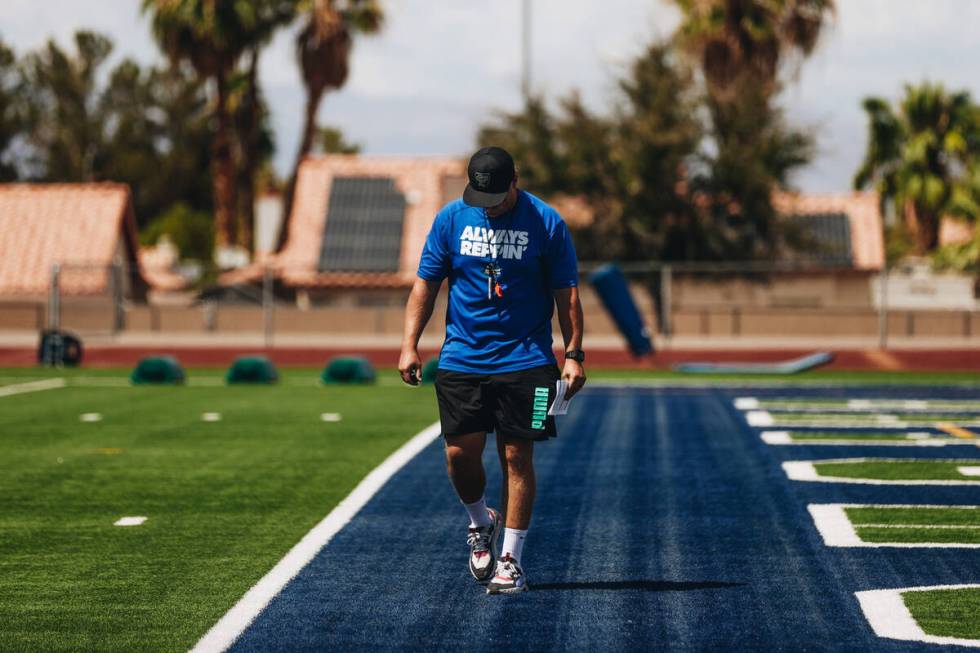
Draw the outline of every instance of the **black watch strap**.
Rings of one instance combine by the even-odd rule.
[[[585,360],[585,352],[582,350],[570,350],[565,352],[565,358],[575,360],[583,364]]]

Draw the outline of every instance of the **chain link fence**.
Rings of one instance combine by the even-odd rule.
[[[764,343],[782,339],[802,339],[812,341],[852,341],[884,349],[894,342],[967,344],[980,341],[980,310],[972,278],[953,275],[934,275],[917,268],[872,271],[809,268],[788,264],[666,264],[653,262],[621,264],[642,316],[662,345],[740,340]],[[250,283],[142,300],[131,286],[125,270],[117,265],[97,267],[65,264],[52,267],[46,299],[0,301],[0,331],[36,331],[43,328],[64,328],[85,337],[154,334],[159,336],[248,338],[267,345],[310,338],[370,338],[397,341],[401,335],[409,282],[385,288],[322,288],[285,286],[271,269]],[[586,280],[597,264],[581,264],[581,296],[586,315],[587,340],[617,343],[620,337]],[[442,334],[445,306],[445,286],[435,307],[427,334]]]

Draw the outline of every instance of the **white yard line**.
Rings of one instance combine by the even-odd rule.
[[[128,516],[121,518],[114,523],[115,526],[121,526],[125,527],[142,525],[148,518],[144,516]]]
[[[973,442],[943,438],[932,438],[927,435],[923,438],[911,438],[907,440],[895,440],[875,439],[874,435],[860,438],[846,438],[847,433],[841,432],[841,438],[834,438],[806,439],[806,432],[796,432],[797,437],[793,437],[789,431],[763,431],[760,435],[761,440],[769,445],[785,446],[789,445],[796,446],[883,446],[912,447],[921,446],[940,447],[950,445],[966,445],[973,446]]]
[[[66,387],[66,380],[63,378],[48,379],[17,384],[4,386],[0,387],[0,397],[4,397]]]
[[[440,423],[436,422],[414,436],[365,477],[327,516],[310,531],[211,628],[194,646],[192,653],[215,653],[227,650],[271,601],[365,505],[389,479],[440,435]]]
[[[813,482],[838,483],[871,485],[942,486],[975,486],[980,485],[980,477],[976,480],[953,480],[873,479],[850,477],[825,476],[820,474],[814,464],[839,463],[886,462],[966,462],[955,460],[906,459],[866,458],[851,458],[849,459],[829,459],[809,461],[787,461],[782,463],[782,467],[790,480]]]
[[[819,399],[810,401],[801,399],[760,399],[752,397],[741,397],[734,400],[735,408],[742,410],[764,410],[784,412],[815,413],[835,413],[912,412],[932,411],[939,413],[972,413],[980,411],[980,402],[968,400],[900,400],[876,399],[858,399],[834,401]]]
[[[854,593],[865,616],[876,635],[880,637],[908,641],[915,641],[935,644],[980,647],[980,640],[928,635],[919,626],[905,604],[902,594],[910,592],[980,588],[979,584],[964,584],[962,585],[946,585],[863,591]]]

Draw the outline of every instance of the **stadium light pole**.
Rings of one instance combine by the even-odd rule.
[[[530,98],[531,88],[531,0],[521,0],[522,4],[522,53],[521,88],[522,98],[526,107]]]

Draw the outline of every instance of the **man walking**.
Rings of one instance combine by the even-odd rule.
[[[529,588],[521,563],[523,544],[530,522],[535,492],[533,442],[557,436],[554,419],[546,413],[556,396],[556,380],[565,379],[569,398],[584,385],[583,318],[577,290],[577,260],[567,227],[555,209],[520,188],[513,159],[504,149],[492,147],[476,151],[468,165],[469,182],[461,199],[450,203],[439,212],[427,238],[414,285],[408,300],[399,368],[402,379],[412,385],[420,383],[420,362],[417,347],[443,279],[450,279],[445,339],[440,355],[436,388],[450,479],[469,516],[470,573],[492,594],[519,592]],[[506,517],[486,505],[482,454],[488,432],[494,431],[503,476],[501,505]],[[560,373],[552,349],[552,316],[555,305],[566,350],[563,368]],[[506,523],[500,558],[496,542],[504,518]]]

